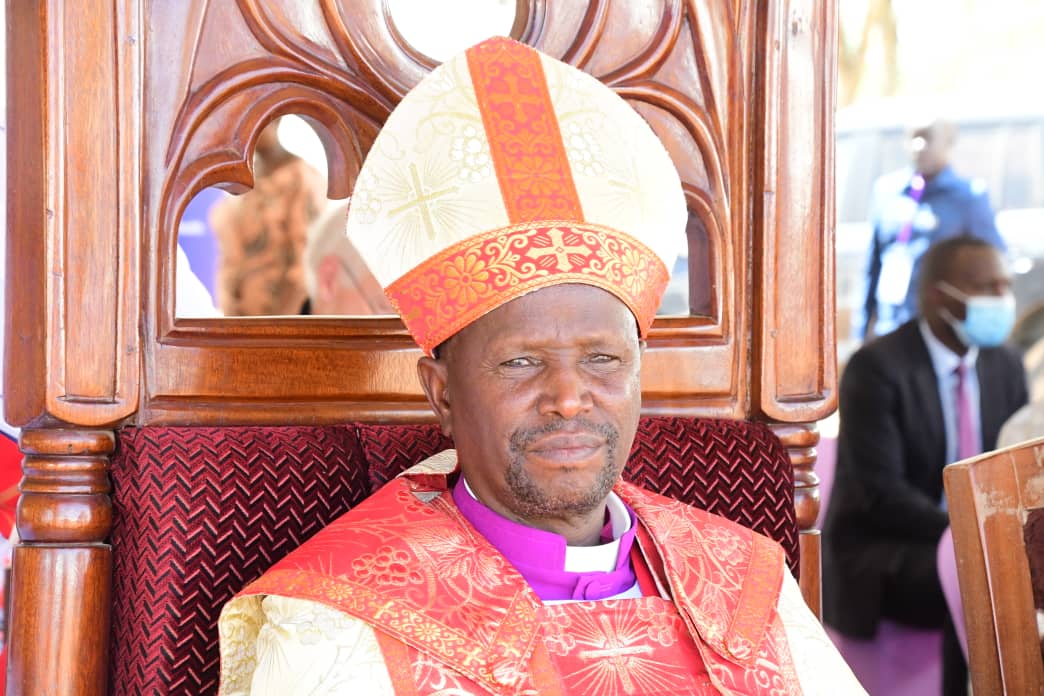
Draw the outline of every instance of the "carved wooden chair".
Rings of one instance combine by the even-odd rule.
[[[1044,671],[1024,529],[1028,513],[1044,508],[1044,437],[949,465],[944,471],[944,476],[968,643],[970,676],[975,694],[1044,694]]]
[[[178,319],[174,301],[176,228],[188,201],[208,186],[250,187],[253,144],[268,121],[289,112],[308,118],[326,147],[330,199],[349,196],[363,157],[395,102],[435,64],[404,41],[382,0],[185,0],[181,2],[8,2],[9,157],[5,395],[8,421],[23,428],[24,475],[17,523],[22,542],[14,553],[8,671],[10,694],[207,693],[215,687],[216,608],[251,577],[438,441],[414,372],[418,351],[396,317]],[[744,521],[784,541],[809,605],[819,609],[819,557],[815,422],[835,409],[832,147],[835,3],[707,3],[696,0],[554,2],[519,0],[512,36],[594,74],[630,101],[663,140],[682,176],[689,212],[689,314],[656,319],[643,365],[644,422],[627,476]]]

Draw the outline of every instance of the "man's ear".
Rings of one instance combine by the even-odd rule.
[[[945,308],[958,319],[963,318],[961,302],[953,298],[939,287],[937,283],[932,283],[925,289],[923,303],[928,305],[922,309],[934,314],[939,312],[940,308]]]
[[[452,437],[452,414],[448,386],[448,368],[446,362],[423,356],[417,363],[418,376],[423,390],[429,403],[439,420],[442,431],[447,436]]]

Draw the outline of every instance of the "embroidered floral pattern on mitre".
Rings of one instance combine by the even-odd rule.
[[[606,169],[601,149],[590,130],[579,123],[574,121],[565,126],[563,134],[568,154],[574,170],[589,176],[599,176],[605,173]]]
[[[419,345],[428,353],[441,342],[489,311],[532,290],[563,283],[591,284],[609,291],[625,303],[635,316],[642,336],[646,335],[669,277],[666,267],[653,251],[629,235],[605,226],[554,221],[521,224],[476,235],[445,250],[426,260],[389,286],[386,293]]]
[[[382,203],[378,193],[376,180],[371,170],[364,169],[359,175],[354,188],[350,204],[353,214],[357,215],[360,222],[366,224],[371,224],[376,221],[381,211]]]
[[[450,154],[450,159],[458,164],[458,175],[461,180],[472,183],[488,178],[493,175],[493,169],[487,142],[474,125],[468,124],[463,128],[461,133],[452,140]]]

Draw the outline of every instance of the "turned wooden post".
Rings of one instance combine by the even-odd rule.
[[[816,425],[808,423],[774,424],[770,426],[786,447],[794,470],[795,494],[795,505],[799,530],[800,558],[799,581],[804,598],[817,617],[821,617],[821,543],[820,530],[815,528],[820,506],[819,478],[814,470],[817,454],[815,447],[821,439]]]
[[[106,694],[107,684],[112,561],[111,547],[103,543],[112,528],[112,509],[108,471],[115,440],[112,431],[96,430],[29,429],[23,432],[19,443],[25,456],[16,523],[21,541],[14,551],[7,694],[63,694]]]
[[[759,95],[764,124],[755,137],[754,150],[763,160],[755,170],[755,188],[764,194],[754,207],[755,242],[753,246],[754,328],[753,392],[756,414],[768,421],[786,446],[794,469],[796,510],[800,534],[800,583],[805,600],[817,616],[821,616],[820,568],[820,536],[815,527],[819,506],[819,481],[814,469],[819,436],[815,423],[836,409],[836,359],[834,261],[833,113],[836,78],[836,2],[811,3],[783,0],[766,4],[760,17],[767,37]],[[807,152],[807,158],[793,156],[795,152]]]
[[[115,439],[111,429],[137,411],[140,380],[140,196],[143,42],[140,3],[117,1],[8,0],[6,16],[8,135],[8,172],[5,296],[4,401],[6,421],[23,428],[20,445],[25,456],[16,524],[21,539],[13,554],[7,694],[102,695],[107,693],[112,554],[105,542],[113,524],[108,470]]]

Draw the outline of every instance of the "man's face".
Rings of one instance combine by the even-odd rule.
[[[607,292],[588,285],[570,284],[542,289],[515,299],[475,321],[447,342],[438,360],[423,359],[419,369],[429,399],[439,415],[443,429],[454,438],[462,471],[473,491],[484,504],[509,519],[553,531],[601,511],[608,493],[622,473],[637,427],[641,398],[639,377],[641,348],[634,317],[623,303]]]
[[[938,173],[949,164],[950,155],[955,135],[951,126],[941,121],[937,121],[929,125],[915,129],[910,135],[909,146],[916,171],[926,177],[930,178]]]

